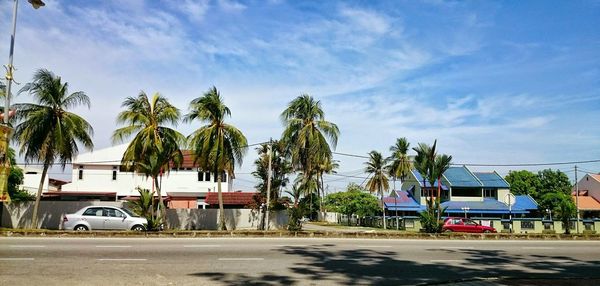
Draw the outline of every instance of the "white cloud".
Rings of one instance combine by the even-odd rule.
[[[228,12],[237,12],[245,10],[248,7],[245,5],[240,3],[233,0],[218,0],[218,3],[221,9]]]

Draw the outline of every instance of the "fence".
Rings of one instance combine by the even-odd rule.
[[[507,232],[520,233],[565,233],[565,227],[563,223],[559,221],[552,221],[539,218],[516,218],[510,221],[508,219],[494,218],[475,217],[471,219],[482,225],[494,227],[499,232]],[[349,217],[343,214],[327,213],[327,218],[335,218],[336,221],[326,220],[329,222],[334,222],[341,225],[362,226],[379,228],[383,228],[383,219],[381,216],[360,218],[353,216]],[[418,232],[421,228],[419,217],[415,216],[404,216],[402,217],[386,216],[386,225],[388,229],[395,229]],[[572,233],[576,232],[577,226],[579,226],[579,232],[593,234],[600,232],[600,219],[590,219],[577,221],[574,219],[570,221],[570,229]]]
[[[167,209],[166,214],[165,223],[168,229],[187,230],[213,230],[217,229],[219,214],[217,209]],[[87,201],[41,201],[38,213],[38,227],[45,229],[59,229],[62,219],[65,214],[73,213],[82,208],[87,206],[96,205],[122,207],[123,202]],[[30,228],[34,202],[21,202],[19,203],[2,203],[1,206],[0,226],[6,228]],[[224,212],[227,229],[257,229],[259,225],[263,223],[263,215],[251,209],[225,209]],[[287,226],[288,220],[287,211],[274,211],[270,216],[270,229],[283,229]]]

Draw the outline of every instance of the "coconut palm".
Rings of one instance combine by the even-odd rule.
[[[232,125],[225,123],[225,118],[231,115],[231,111],[224,103],[216,87],[212,87],[202,96],[191,101],[189,106],[190,112],[185,116],[184,121],[189,122],[197,120],[205,124],[188,136],[189,143],[195,156],[195,162],[201,169],[213,171],[216,175],[218,187],[219,213],[219,230],[226,229],[221,188],[222,174],[227,173],[230,179],[234,178],[235,165],[241,165],[243,158],[247,149],[247,139],[239,129]]]
[[[388,159],[390,163],[388,166],[388,170],[390,175],[393,179],[394,183],[394,190],[395,188],[395,182],[398,177],[401,183],[403,182],[408,174],[411,170],[412,166],[409,156],[407,154],[410,144],[405,137],[397,138],[396,144],[390,147],[391,155]]]
[[[318,184],[319,190],[319,195],[320,211],[322,215],[324,211],[323,208],[323,200],[325,196],[324,184],[323,175],[326,174],[336,174],[336,169],[339,168],[339,164],[337,160],[333,160],[329,158],[321,162],[317,165],[316,172],[319,185]]]
[[[305,178],[310,178],[319,164],[327,160],[331,160],[332,154],[332,146],[335,150],[339,135],[339,129],[335,124],[325,120],[325,116],[320,101],[315,100],[311,96],[304,94],[291,101],[281,115],[281,119],[286,127],[282,135],[282,139],[289,152],[293,166],[296,171],[301,171],[305,174]]]
[[[444,172],[449,169],[452,161],[452,156],[447,155],[443,154],[441,155],[437,155],[434,162],[434,175],[437,179],[437,195],[436,199],[437,211],[437,220],[439,221],[441,217],[441,178]]]
[[[90,101],[87,95],[81,91],[69,93],[69,86],[67,82],[63,83],[60,77],[45,69],[40,69],[34,74],[33,81],[25,85],[19,92],[28,92],[33,98],[36,103],[15,104],[16,112],[16,119],[18,123],[15,129],[14,137],[19,143],[19,151],[27,163],[32,162],[40,162],[43,166],[42,174],[32,216],[32,227],[37,228],[37,217],[43,186],[49,167],[58,161],[63,170],[68,162],[79,153],[78,143],[88,150],[93,150],[92,134],[94,129],[85,119],[68,110],[82,105],[90,107]]]
[[[433,194],[432,190],[434,182],[436,178],[433,172],[434,170],[435,158],[437,154],[436,147],[437,139],[432,146],[430,146],[424,143],[419,143],[417,147],[412,149],[418,154],[415,156],[414,165],[415,169],[421,174],[423,181],[423,188],[427,189],[426,180],[429,180],[430,184],[429,195],[430,193],[430,200],[428,200],[428,206],[433,203]]]
[[[389,189],[389,180],[386,173],[385,168],[387,164],[387,160],[379,152],[375,151],[371,151],[369,154],[369,161],[365,163],[366,167],[365,172],[370,174],[370,179],[367,181],[366,188],[371,193],[375,192],[380,195],[381,199],[383,214],[383,224],[385,230],[386,228],[386,222],[385,205],[383,200],[385,191],[386,193]]]
[[[272,148],[271,165],[272,178],[271,179],[271,197],[275,200],[279,197],[281,189],[287,186],[290,179],[286,176],[292,172],[291,164],[285,154],[285,146],[279,141],[276,140],[271,143]],[[256,150],[259,156],[254,163],[256,170],[252,174],[255,178],[259,180],[258,184],[255,186],[262,194],[266,195],[269,158],[268,151],[268,147],[269,143],[263,143]]]
[[[112,138],[113,142],[120,143],[134,135],[121,158],[121,165],[126,169],[143,174],[152,178],[152,191],[156,190],[159,201],[156,211],[164,217],[164,206],[159,179],[164,172],[170,172],[169,164],[172,163],[177,166],[182,162],[182,154],[180,147],[186,139],[182,134],[168,126],[177,126],[180,116],[180,110],[169,103],[167,99],[158,93],[155,93],[150,100],[146,93],[142,91],[135,97],[127,97],[121,106],[127,108],[117,115],[117,123],[126,125],[114,131]]]

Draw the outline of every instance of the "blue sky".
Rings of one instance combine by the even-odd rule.
[[[439,151],[453,155],[455,163],[487,163],[500,164],[589,160],[600,158],[600,1],[343,1],[141,1],[63,1],[47,0],[45,8],[34,10],[24,1],[20,4],[15,61],[17,81],[28,82],[36,68],[48,68],[69,82],[73,91],[84,90],[92,99],[92,109],[79,111],[94,125],[96,149],[110,146],[115,117],[124,98],[136,95],[141,90],[151,93],[159,91],[185,112],[190,101],[214,85],[220,90],[232,112],[231,122],[241,128],[251,144],[279,137],[283,128],[278,116],[289,101],[305,92],[321,100],[328,120],[337,123],[341,131],[337,152],[364,154],[371,150],[386,152],[396,138],[406,136],[413,145],[438,139]],[[6,43],[0,46],[0,55],[7,55],[12,1],[1,1],[0,6],[0,32]],[[250,174],[255,151],[250,150],[238,174],[237,187],[248,191],[254,182]],[[339,156],[341,174],[361,176],[362,159]],[[350,181],[361,182],[360,178],[329,177],[331,189],[342,187]],[[497,170],[502,174],[517,167],[485,167],[476,170]],[[178,128],[187,134],[198,126],[181,124]],[[580,166],[594,172],[600,171],[600,163]],[[569,172],[572,166],[554,166]],[[27,101],[26,95],[17,101]]]

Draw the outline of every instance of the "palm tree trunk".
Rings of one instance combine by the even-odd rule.
[[[41,178],[38,189],[34,206],[32,217],[31,228],[34,229],[38,229],[38,212],[43,188],[45,180],[49,166],[49,164],[44,164],[44,165]]]
[[[386,217],[385,206],[384,199],[384,195],[382,190],[380,190],[382,206],[383,214],[383,225],[384,229],[387,229]]]
[[[436,199],[437,201],[437,219],[439,222],[441,215],[441,205],[440,207],[441,200],[440,195],[441,197],[441,178],[438,177],[437,197]]]
[[[157,177],[155,180],[156,180],[156,188],[158,197],[159,205],[159,209],[157,209],[158,213],[160,214],[161,221],[165,219],[166,214],[166,210],[164,204],[162,195],[161,191],[161,187]],[[162,179],[162,174],[161,177]]]
[[[219,207],[219,217],[218,230],[227,230],[226,224],[225,223],[225,219],[223,201],[221,183],[221,173],[217,171],[217,183]]]
[[[320,205],[319,215],[318,219],[320,220],[323,216],[323,198],[324,194],[323,185],[323,175],[321,172],[321,174],[318,178],[318,179],[320,178],[317,183],[320,185],[319,201]]]

